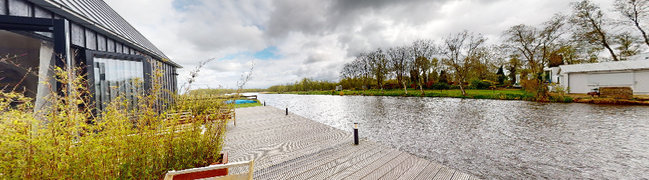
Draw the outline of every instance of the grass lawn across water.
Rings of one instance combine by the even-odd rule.
[[[392,89],[390,90],[355,90],[333,91],[309,91],[287,92],[283,92],[283,94],[292,94],[315,95],[353,95],[376,96],[403,96],[426,97],[447,97],[460,98],[483,99],[519,100],[534,100],[534,94],[521,90],[513,89],[491,90],[466,90],[467,94],[464,97],[459,89],[447,90],[424,90],[423,96],[420,90],[412,89],[408,89],[408,95],[401,89]]]

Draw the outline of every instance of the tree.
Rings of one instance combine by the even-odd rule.
[[[508,51],[511,49],[504,45],[490,45],[492,46],[482,47],[485,49],[480,51],[482,56],[482,61],[478,64],[479,68],[474,70],[473,71],[475,75],[474,77],[478,77],[481,81],[487,79],[493,81],[498,81],[498,76],[496,73],[500,67],[505,66],[507,62],[507,58],[510,52]]]
[[[370,83],[370,79],[372,72],[371,61],[370,61],[368,53],[361,53],[357,58],[355,66],[359,69],[360,73],[360,78],[363,84],[363,89],[368,88]]]
[[[391,63],[392,71],[395,75],[399,84],[403,87],[405,94],[408,94],[407,89],[407,81],[406,77],[407,69],[408,71],[410,65],[408,60],[407,59],[409,55],[408,53],[409,53],[408,49],[409,48],[401,46],[403,47],[390,48],[387,53],[389,58],[389,62]]]
[[[625,60],[629,57],[638,54],[640,51],[640,47],[634,42],[638,41],[638,39],[627,32],[615,36],[615,41],[620,45],[616,48],[619,52],[619,55],[621,60]]]
[[[370,61],[368,57],[368,53],[360,53],[353,61],[349,63],[345,64],[341,72],[341,77],[344,81],[344,87],[347,88],[351,88],[351,87],[355,88],[368,87],[370,78],[372,75]]]
[[[431,40],[418,40],[413,42],[413,44],[411,47],[411,58],[413,59],[411,68],[410,72],[412,80],[416,81],[419,87],[422,94],[424,94],[423,87],[426,81],[427,74],[431,67],[430,60],[435,51],[434,44]]]
[[[520,68],[521,64],[521,62],[518,54],[512,54],[508,63],[508,67],[507,69],[509,72],[509,79],[511,84],[515,84],[517,80],[516,77],[517,70]]]
[[[437,80],[439,77],[438,71],[439,67],[440,61],[438,58],[434,57],[430,60],[429,68],[428,77],[427,75],[426,80],[427,84],[428,82]]]
[[[533,76],[536,84],[534,87],[539,89],[527,89],[531,91],[536,91],[536,97],[540,100],[544,99],[548,96],[547,91],[547,87],[543,85],[541,80],[543,71],[543,69],[548,62],[552,54],[559,46],[557,43],[562,34],[563,21],[563,17],[559,16],[555,16],[550,20],[544,23],[543,28],[538,28],[522,24],[514,26],[505,31],[506,41],[511,48],[515,49],[515,53],[523,56],[526,62],[530,72]]]
[[[439,81],[437,82],[441,83],[445,83],[448,84],[448,76],[445,70],[442,70],[440,73],[439,77]]]
[[[640,21],[649,19],[649,0],[615,0],[615,8],[623,17],[627,18],[628,22],[634,26],[640,32],[645,44],[649,47],[649,35],[646,33],[645,28],[642,27],[643,22]]]
[[[604,29],[607,24],[605,17],[599,6],[594,4],[588,0],[583,0],[579,2],[573,3],[573,14],[570,20],[577,28],[575,28],[575,36],[584,41],[591,43],[600,45],[607,49],[614,61],[619,61],[618,57],[611,46],[610,34]]]
[[[459,85],[462,95],[466,96],[466,92],[463,85],[467,82],[467,77],[470,72],[471,65],[476,61],[480,60],[479,52],[480,48],[486,40],[481,34],[477,34],[470,33],[466,30],[455,35],[450,35],[444,39],[444,48],[442,54],[446,56],[446,59],[444,60],[445,64],[452,68]]]
[[[498,83],[501,85],[503,85],[506,77],[504,73],[503,66],[500,66],[496,74],[497,74],[498,78]]]
[[[425,82],[427,71],[429,68],[429,60],[424,56],[418,56],[415,58],[414,65],[416,67],[417,75],[417,83],[419,87],[422,94],[423,95],[424,94],[423,87],[423,86]]]
[[[388,62],[384,53],[383,54],[383,50],[379,48],[375,51],[368,54],[367,55],[370,65],[372,74],[374,75],[375,79],[377,82],[377,84],[382,91],[383,89],[383,83],[387,74],[388,74]]]

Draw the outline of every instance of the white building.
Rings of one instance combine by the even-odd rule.
[[[585,64],[563,65],[559,66],[558,71],[552,71],[552,80],[558,82],[562,86],[568,89],[570,93],[587,93],[599,87],[631,87],[635,95],[636,94],[649,94],[649,53],[644,53],[629,58],[629,60],[625,61],[594,63]],[[555,74],[557,74],[555,80]]]

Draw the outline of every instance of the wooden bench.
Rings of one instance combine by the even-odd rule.
[[[203,167],[188,169],[177,171],[170,171],[166,173],[164,180],[185,179],[203,179],[226,180],[252,180],[254,171],[254,160],[246,161],[233,163],[213,165]],[[234,174],[230,175],[230,174],[223,176],[217,176],[215,177],[211,176],[203,172],[207,172],[215,170],[228,168],[239,167],[244,167],[248,165],[248,172],[243,174]]]
[[[204,120],[207,122],[207,121],[220,120],[233,120],[234,122],[235,127],[236,125],[235,117],[235,113],[234,109],[217,109],[219,110],[214,110],[207,112]],[[179,118],[178,124],[184,124],[191,123],[191,119],[197,118],[193,115],[192,111],[184,111],[186,112],[171,113],[166,115],[166,118],[169,119],[176,117],[180,117]]]
[[[194,117],[191,111],[184,111],[186,112],[182,112],[167,114],[166,117],[168,119],[175,118],[173,117],[179,116],[179,124],[184,124],[192,121],[190,120]]]

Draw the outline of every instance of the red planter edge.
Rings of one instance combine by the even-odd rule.
[[[172,178],[175,180],[186,180],[201,179],[213,177],[223,176],[228,175],[228,168],[224,168],[226,169],[220,169],[205,171],[192,173],[176,175]],[[215,162],[210,165],[224,164],[228,164],[228,152],[224,152],[220,154],[222,157],[220,162]]]

